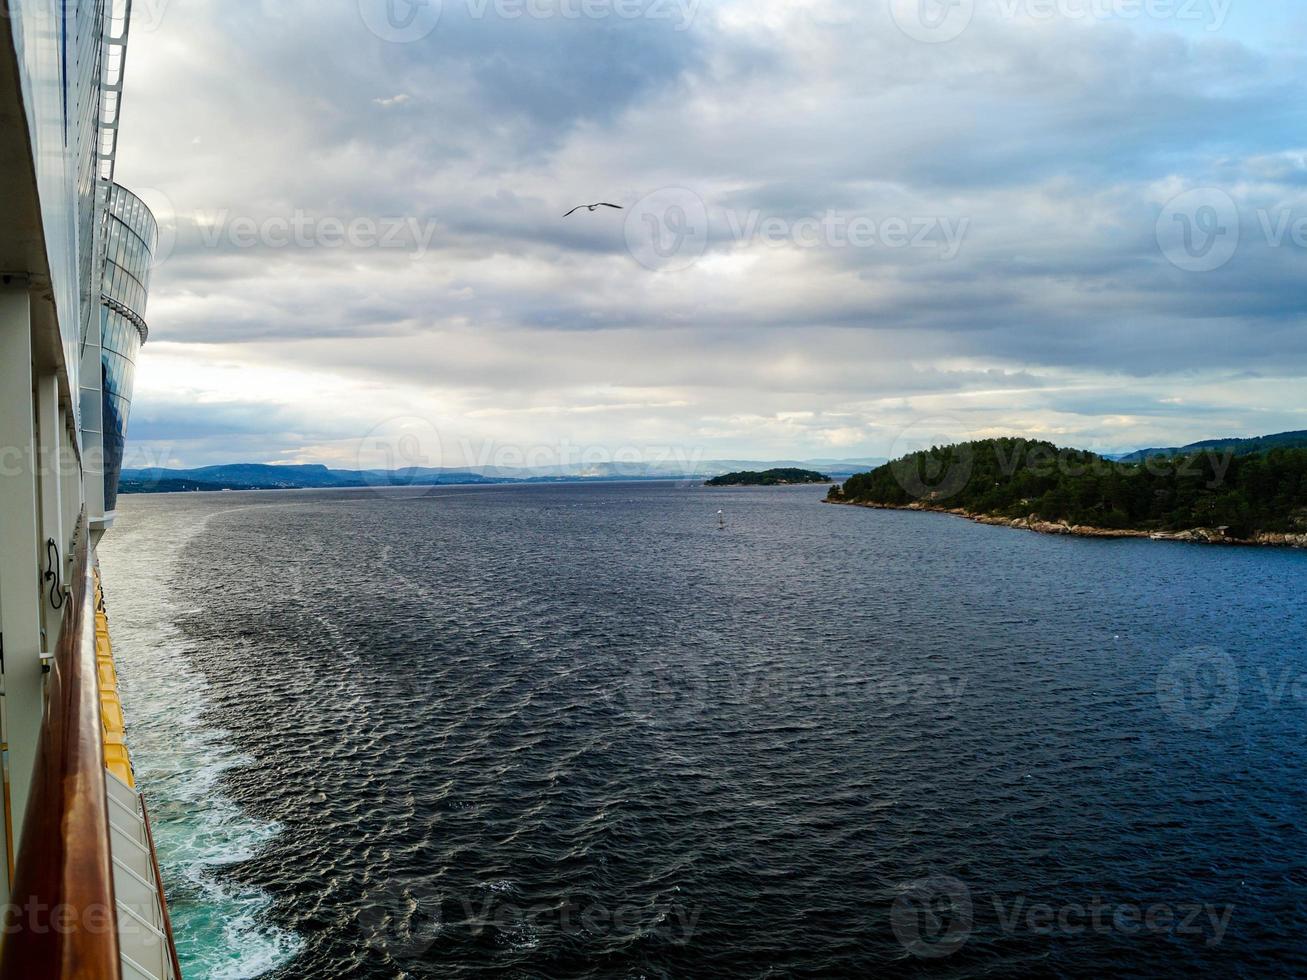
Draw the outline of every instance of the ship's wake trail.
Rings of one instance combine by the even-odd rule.
[[[302,946],[299,937],[268,922],[265,912],[272,900],[266,891],[237,882],[225,869],[253,857],[282,827],[246,814],[224,789],[224,774],[252,763],[225,731],[205,721],[210,699],[209,685],[193,661],[194,647],[177,623],[187,613],[186,597],[179,594],[174,577],[177,558],[215,514],[200,518],[192,512],[151,514],[149,540],[126,516],[100,549],[111,623],[120,670],[133,762],[150,804],[157,846],[183,971],[190,980],[236,980],[260,976],[292,960]]]

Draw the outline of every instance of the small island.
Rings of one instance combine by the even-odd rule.
[[[705,481],[706,487],[771,486],[783,486],[833,483],[832,478],[817,472],[795,468],[779,468],[761,472],[747,471],[731,473]]]

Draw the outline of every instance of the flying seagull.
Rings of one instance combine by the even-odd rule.
[[[577,206],[563,216],[567,217],[580,210],[585,207],[589,212],[594,212],[599,206],[622,210],[622,206],[605,202],[601,202],[593,204]]]

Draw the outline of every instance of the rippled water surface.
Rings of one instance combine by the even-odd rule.
[[[937,516],[823,506],[814,488],[713,491],[664,484],[130,497],[102,550],[135,756],[151,801],[189,976],[294,977],[1012,975],[1261,976],[1307,972],[1307,745],[1307,553],[1051,538]]]

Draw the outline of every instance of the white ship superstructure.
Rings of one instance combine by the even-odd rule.
[[[0,670],[2,674],[4,867],[0,869],[0,896],[6,912],[0,978],[168,978],[180,976],[144,802],[134,784],[95,553],[100,538],[112,527],[138,351],[148,336],[145,311],[158,228],[146,205],[114,179],[131,0],[0,0],[0,275]]]

